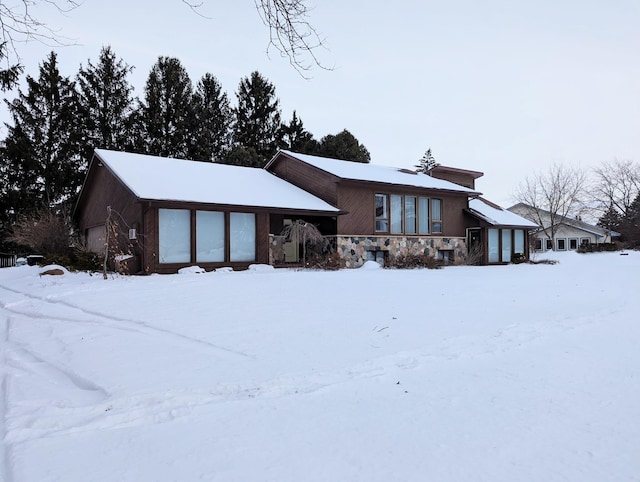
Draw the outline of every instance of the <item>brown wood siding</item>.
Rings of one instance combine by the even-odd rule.
[[[101,167],[95,158],[83,188],[82,198],[75,213],[78,225],[82,232],[91,227],[105,224],[107,216],[107,205],[118,212],[131,227],[135,223],[142,224],[142,215],[141,208],[136,198],[105,166]]]
[[[338,178],[333,175],[298,160],[292,159],[284,154],[280,155],[268,169],[279,177],[327,202],[333,206],[337,206],[337,184]]]
[[[431,197],[442,199],[443,211],[443,231],[442,235],[454,237],[464,237],[466,234],[466,228],[463,215],[464,211],[462,211],[468,207],[468,200],[466,196],[441,196],[435,195]]]
[[[475,180],[473,176],[468,174],[449,172],[441,172],[435,171],[431,173],[432,177],[448,181],[468,188],[475,189]]]
[[[338,234],[347,235],[370,235],[374,234],[375,222],[375,201],[374,197],[375,193],[370,187],[357,186],[341,183],[338,188],[338,208],[349,213],[337,217],[337,230]]]

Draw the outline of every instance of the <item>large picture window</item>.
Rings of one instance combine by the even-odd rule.
[[[516,229],[514,232],[514,253],[525,254],[525,241],[524,230],[520,229]],[[541,249],[541,243],[539,248],[536,249]]]
[[[501,234],[502,238],[501,260],[506,263],[511,261],[511,253],[512,255],[511,247],[512,237],[511,239],[512,231],[509,229],[503,229]]]
[[[187,263],[191,261],[191,212],[188,210],[176,209],[158,209],[159,236],[159,259],[160,263]]]
[[[414,234],[424,235],[443,232],[442,209],[442,200],[424,197],[382,194],[375,194],[375,232],[388,232],[392,234]]]
[[[196,262],[223,262],[225,259],[225,217],[223,212],[201,211],[196,211]]]
[[[251,213],[230,213],[230,261],[255,261],[256,241],[255,214]]]

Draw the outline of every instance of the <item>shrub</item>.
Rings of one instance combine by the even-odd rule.
[[[63,215],[56,214],[48,210],[42,210],[17,222],[13,227],[12,234],[9,238],[10,241],[18,245],[25,246],[40,254],[47,254],[50,260],[57,257],[68,257],[74,243],[72,227],[69,218]]]
[[[519,264],[527,262],[527,259],[524,253],[513,253],[511,257],[511,263],[515,264]]]
[[[441,268],[443,263],[432,256],[421,254],[409,254],[407,255],[401,255],[394,257],[388,259],[385,267],[401,269],[409,269],[420,268],[437,269]]]
[[[606,252],[617,251],[621,249],[616,243],[602,243],[598,244],[582,244],[576,251],[579,253]]]
[[[323,254],[317,253],[313,253],[309,255],[306,265],[306,267],[313,269],[326,270],[338,270],[344,267],[344,261],[338,253],[327,253]]]

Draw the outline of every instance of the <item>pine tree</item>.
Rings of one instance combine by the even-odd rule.
[[[608,231],[613,231],[620,232],[623,222],[623,218],[612,204],[605,213],[598,219],[597,225]]]
[[[313,137],[313,135],[304,128],[302,120],[297,115],[296,111],[294,109],[291,121],[287,124],[282,124],[282,141],[287,149],[298,153],[313,154],[317,151],[319,146],[317,141]]]
[[[640,245],[640,194],[638,194],[630,205],[628,210],[621,223],[621,231],[626,242],[636,246]]]
[[[253,148],[258,156],[252,164],[257,167],[262,167],[276,152],[280,141],[281,125],[279,102],[275,94],[275,87],[256,70],[247,78],[241,80],[236,94],[238,102],[237,108],[233,110],[236,116],[233,131],[234,150]]]
[[[7,124],[8,134],[5,140],[1,157],[3,178],[6,182],[4,204],[13,220],[20,214],[28,214],[39,209],[71,207],[83,180],[86,164],[81,154],[82,129],[79,124],[79,102],[74,82],[59,74],[56,53],[52,52],[40,66],[38,79],[27,76],[27,93],[19,92],[18,97],[11,102],[6,101],[14,125]]]
[[[220,83],[212,74],[206,73],[197,84],[193,102],[194,106],[195,124],[194,142],[191,147],[189,157],[196,160],[219,161],[224,157],[230,148],[231,140],[231,134],[232,112],[227,94],[223,91]]]
[[[122,59],[117,59],[115,54],[109,46],[102,48],[96,66],[88,60],[86,69],[81,65],[77,78],[84,123],[86,147],[85,155],[89,157],[94,148],[102,148],[120,150],[131,149],[132,124],[134,107],[132,94],[133,90],[127,79],[133,68],[125,63]]]
[[[193,87],[190,79],[186,71],[178,59],[169,57],[160,57],[152,68],[148,77],[145,88],[145,100],[141,103],[139,115],[143,138],[140,143],[145,153],[166,157],[187,158],[194,143],[195,120],[193,105]]]
[[[345,129],[337,135],[328,135],[322,138],[319,145],[318,154],[322,156],[351,161],[365,163],[370,163],[370,154],[366,147],[359,142],[348,130]]]
[[[428,173],[430,170],[439,165],[435,160],[433,156],[430,147],[418,162],[419,163],[413,167],[416,167],[416,172],[421,173]]]

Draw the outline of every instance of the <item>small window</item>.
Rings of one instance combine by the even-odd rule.
[[[533,248],[537,251],[542,251],[543,247],[543,240],[539,238],[535,238],[535,248]]]
[[[590,238],[581,238],[581,245],[585,245],[585,246],[590,244]]]
[[[375,194],[375,214],[376,218],[375,223],[375,230],[381,232],[388,232],[389,228],[388,198],[386,194]]]
[[[422,235],[429,234],[429,198],[424,197],[420,197],[418,201],[418,218],[419,234]]]
[[[553,248],[553,244],[551,239],[546,239],[545,242],[545,249],[548,250],[552,250]]]
[[[391,215],[390,223],[391,233],[396,234],[403,234],[402,217],[403,210],[402,201],[402,196],[393,194],[390,197],[390,217]]]
[[[569,239],[569,249],[572,250],[576,250],[578,247],[578,239],[576,238],[573,238]]]
[[[416,196],[405,196],[405,232],[408,234],[416,234]]]
[[[431,229],[433,233],[442,233],[442,201],[439,199],[431,199]]]
[[[453,264],[454,262],[454,251],[452,250],[438,250],[437,253],[437,259],[441,261],[446,265]]]
[[[556,240],[556,246],[558,251],[563,251],[567,249],[566,246],[566,239],[562,238],[560,238]]]

